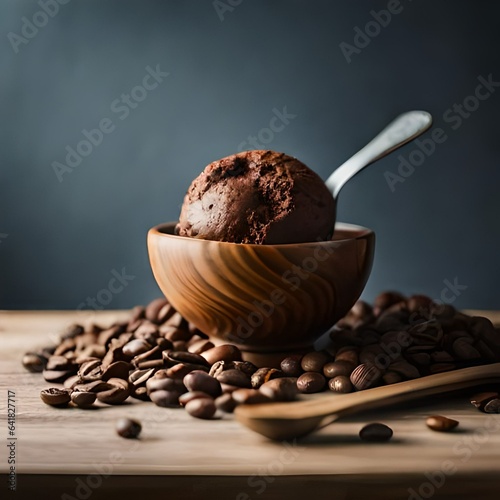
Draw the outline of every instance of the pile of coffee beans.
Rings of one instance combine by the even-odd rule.
[[[449,305],[438,305],[427,297],[418,294],[408,298],[394,292],[386,292],[378,295],[373,307],[360,300],[331,333],[331,343],[326,349],[285,357],[279,367],[258,367],[244,359],[238,347],[230,344],[216,346],[200,331],[179,314],[164,298],[156,299],[145,307],[139,306],[134,308],[128,321],[116,323],[108,327],[72,325],[60,337],[59,344],[24,354],[23,364],[29,371],[42,373],[46,381],[63,387],[45,389],[41,394],[42,402],[57,407],[68,405],[83,408],[95,407],[95,401],[110,405],[121,404],[130,397],[144,401],[151,401],[159,407],[184,407],[191,416],[206,419],[213,418],[217,411],[232,412],[238,404],[257,404],[276,401],[293,401],[299,393],[309,394],[328,390],[338,393],[348,393],[455,369],[500,360],[500,333],[486,318],[466,316]],[[499,409],[497,394],[480,408]]]

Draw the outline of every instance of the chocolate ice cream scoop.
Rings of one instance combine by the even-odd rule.
[[[285,154],[272,151],[255,150],[243,152],[223,158],[208,165],[205,169],[192,183],[185,197],[176,231],[179,235],[211,240],[239,243],[264,244],[278,244],[320,241],[331,238],[335,224],[335,200],[322,179],[299,160]]]

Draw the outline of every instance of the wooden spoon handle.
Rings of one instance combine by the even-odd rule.
[[[392,402],[404,402],[431,395],[462,389],[483,383],[500,382],[500,363],[471,367],[437,374],[399,383],[344,395],[328,395],[312,400],[293,403],[281,403],[239,407],[236,412],[247,418],[264,419],[282,419],[286,420],[327,417],[333,415],[337,417],[343,414],[362,409],[370,409]]]

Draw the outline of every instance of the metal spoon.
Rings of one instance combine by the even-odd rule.
[[[400,115],[384,129],[370,142],[353,156],[334,171],[327,180],[326,184],[336,200],[340,191],[347,181],[353,177],[363,169],[374,162],[386,156],[392,152],[420,135],[428,129],[432,123],[432,117],[428,112],[422,111],[410,111]]]
[[[441,373],[390,385],[347,394],[326,394],[313,400],[288,403],[273,403],[254,405],[244,405],[236,408],[235,413],[237,420],[250,429],[271,439],[278,440],[285,440],[306,435],[333,422],[339,418],[355,411],[371,409],[389,404],[399,403],[436,394],[441,394],[482,384],[500,382],[500,363],[487,365],[467,368]]]

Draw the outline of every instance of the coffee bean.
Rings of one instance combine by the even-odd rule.
[[[276,401],[291,401],[295,400],[298,392],[297,385],[297,378],[293,377],[284,377],[280,378],[272,379],[260,386],[259,390],[269,398]]]
[[[323,370],[323,374],[328,378],[333,378],[342,375],[346,376],[350,376],[355,366],[345,361],[334,361],[328,363],[324,365]]]
[[[76,385],[80,384],[84,383],[83,382],[79,377],[78,375],[75,375],[68,377],[63,383],[64,388],[69,389],[73,389]]]
[[[97,340],[97,344],[107,347],[111,342],[111,340],[119,337],[124,331],[121,325],[115,325],[99,333]]]
[[[163,360],[159,359],[154,359],[156,360],[143,361],[138,363],[137,366],[138,369],[148,369],[152,368],[156,369],[163,368],[164,364]]]
[[[146,319],[152,322],[158,322],[158,316],[159,312],[164,306],[168,304],[168,301],[164,298],[157,298],[152,301],[146,306],[145,311],[145,315]]]
[[[361,364],[354,369],[350,376],[350,380],[354,387],[358,390],[365,390],[375,386],[380,379],[382,375],[381,371],[375,366],[371,364]]]
[[[405,297],[398,292],[388,291],[380,294],[375,298],[374,303],[374,311],[376,315],[393,305],[401,302],[405,302]]]
[[[76,343],[74,339],[72,338],[68,338],[63,340],[62,340],[60,344],[55,348],[54,354],[55,356],[60,355],[64,355],[69,354],[70,351],[74,351],[76,347]]]
[[[178,312],[174,312],[174,313],[165,323],[165,325],[169,325],[188,331],[188,323],[186,319],[182,317],[182,315]]]
[[[157,320],[158,324],[162,324],[169,320],[176,312],[176,311],[171,304],[166,304],[158,311]]]
[[[188,346],[188,351],[196,354],[200,354],[216,346],[210,341],[205,339],[201,339],[197,341],[192,343],[190,342]]]
[[[330,390],[334,392],[341,393],[351,393],[354,389],[349,377],[343,375],[339,375],[329,380],[328,385]]]
[[[152,377],[154,373],[154,369],[139,369],[132,371],[128,377],[128,381],[135,386],[139,386],[143,385]]]
[[[145,316],[145,307],[140,305],[136,305],[138,306],[134,306],[131,310],[131,313],[128,325],[136,321],[144,318]],[[128,327],[128,331],[133,331],[129,329]]]
[[[92,358],[97,359],[103,359],[106,354],[106,347],[101,345],[95,344],[91,344],[80,351],[74,360],[77,364],[82,364],[86,361]]]
[[[232,413],[238,404],[232,397],[232,393],[224,393],[215,400],[216,408],[224,412],[228,413]]]
[[[282,377],[285,375],[282,371],[275,368],[261,368],[251,375],[251,384],[253,388],[257,389],[263,384],[270,380]]]
[[[359,362],[358,351],[351,346],[346,346],[340,349],[339,349],[335,356],[335,362],[345,362],[349,363],[354,366],[357,366]]]
[[[63,356],[59,356],[51,355],[48,359],[46,366],[46,370],[51,371],[72,371],[76,372],[78,370],[78,366],[74,362]]]
[[[168,369],[166,372],[168,377],[173,378],[182,379],[189,373],[195,370],[200,370],[208,372],[208,368],[200,365],[196,365],[184,363],[179,363]]]
[[[418,369],[413,365],[404,360],[397,360],[389,365],[388,369],[399,374],[406,379],[412,379],[419,378],[421,375]]]
[[[179,396],[179,402],[181,406],[185,406],[189,401],[200,398],[211,398],[213,399],[210,395],[201,391],[190,391],[192,392],[187,392]]]
[[[66,389],[52,388],[48,388],[50,389],[45,389],[40,392],[40,397],[44,403],[51,406],[55,406],[60,407],[65,406],[71,401],[70,391]]]
[[[47,363],[47,358],[39,353],[33,352],[28,352],[23,356],[22,363],[24,367],[29,371],[33,373],[39,373],[43,371]]]
[[[455,420],[439,415],[434,415],[436,416],[431,416],[426,419],[426,425],[431,429],[435,431],[444,432],[448,432],[452,430],[458,426],[459,422]]]
[[[184,352],[170,351],[167,356],[172,360],[176,362],[180,362],[188,364],[195,364],[203,366],[209,367],[209,365],[205,358],[198,354],[188,352]]]
[[[68,377],[72,376],[75,372],[74,370],[49,370],[45,369],[42,373],[45,381],[53,383],[63,383]]]
[[[145,386],[141,386],[137,387],[132,385],[131,387],[130,385],[130,397],[143,401],[150,401],[150,399]]]
[[[125,356],[132,358],[140,354],[150,350],[153,346],[146,341],[142,339],[137,338],[132,340],[123,346],[122,351]]]
[[[102,371],[102,375],[101,379],[105,381],[109,380],[111,378],[120,378],[125,380],[128,379],[129,373],[132,367],[132,364],[122,361],[117,362],[113,363],[107,367]]]
[[[112,343],[109,348],[106,354],[102,360],[102,365],[103,369],[112,364],[118,361],[124,361],[128,362],[130,359],[130,357],[123,354],[123,351],[121,346]]]
[[[152,402],[156,405],[162,407],[179,407],[179,397],[181,396],[181,392],[176,391],[158,390],[150,393],[149,396]]]
[[[133,334],[134,340],[141,340],[147,343],[151,347],[156,345],[157,339],[160,338],[160,333],[156,324],[150,322],[145,319]],[[138,342],[137,344],[132,344],[130,347],[137,355],[148,350],[148,347],[141,348],[141,346]]]
[[[240,388],[252,388],[250,377],[241,371],[234,369],[229,369],[231,370],[226,370],[220,373],[216,378],[221,383],[239,387]]]
[[[324,365],[331,360],[330,356],[324,352],[318,351],[314,351],[304,355],[301,361],[301,367],[304,372],[315,372],[322,373]]]
[[[216,377],[221,373],[226,370],[233,369],[235,369],[235,365],[234,362],[230,361],[229,362],[223,361],[216,361],[211,367],[209,371],[209,375],[213,377]]]
[[[425,317],[429,317],[432,308],[434,304],[433,300],[429,297],[424,295],[413,295],[407,299],[406,303],[408,309],[410,313],[417,313]]]
[[[281,362],[280,367],[282,371],[286,376],[291,377],[299,377],[303,372],[301,367],[302,355],[294,355],[284,358]]]
[[[461,338],[455,340],[452,347],[453,351],[457,358],[457,359],[468,360],[480,359],[481,355],[475,347],[474,347],[468,342]]]
[[[71,394],[71,400],[74,404],[83,409],[90,408],[96,400],[96,393],[89,392],[85,392],[73,391]]]
[[[202,353],[201,354],[211,366],[213,364],[217,361],[242,361],[241,352],[238,347],[230,344],[222,344],[224,345],[217,346]]]
[[[205,419],[211,419],[214,415],[216,411],[216,407],[213,399],[209,398],[198,398],[188,402],[185,407],[187,413],[196,418]]]
[[[495,399],[499,398],[500,396],[498,392],[483,392],[473,396],[471,399],[471,404],[483,412],[486,404]]]
[[[325,388],[326,381],[325,377],[321,374],[317,372],[306,372],[300,376],[297,380],[297,387],[300,392],[305,393],[315,393],[320,392]]]
[[[149,350],[135,356],[130,362],[136,367],[137,367],[146,361],[156,360],[156,361],[160,360],[163,365],[163,353],[166,352],[167,346],[164,350],[161,345],[156,345]],[[167,341],[169,345],[170,349],[171,343]],[[160,340],[165,341],[165,338]]]
[[[242,372],[251,377],[258,369],[258,367],[252,363],[248,361],[233,361],[232,363],[234,368]]]
[[[366,425],[360,430],[359,435],[362,440],[369,442],[385,442],[390,440],[393,436],[393,432],[391,428],[384,424],[380,423],[371,423]]]
[[[84,382],[88,382],[96,380],[100,380],[102,377],[102,373],[101,360],[95,359],[96,360],[91,360],[83,363],[80,367],[78,371],[78,375]]]
[[[181,393],[188,391],[182,380],[182,379],[162,378],[153,377],[146,381],[146,386],[148,393],[150,393],[158,390],[175,391]]]
[[[69,339],[73,339],[78,336],[84,333],[84,327],[78,324],[73,324],[71,325],[70,325],[62,332],[60,336],[61,340]]]
[[[385,372],[382,377],[385,384],[389,385],[403,381],[403,377],[398,373],[389,370],[389,371]]]
[[[239,404],[259,404],[268,403],[272,401],[270,397],[256,389],[238,389],[231,394],[234,401],[235,401]]]
[[[184,344],[191,339],[191,333],[186,329],[179,328],[173,326],[165,325],[160,328],[160,333],[164,335],[166,339],[167,339],[173,343],[176,342],[183,342]],[[187,344],[185,349],[179,349],[179,351],[187,351]]]
[[[96,381],[80,384],[75,385],[73,388],[74,391],[85,392],[91,392],[96,393],[110,390],[114,387],[107,382],[105,382],[98,380],[100,381]]]
[[[138,438],[141,432],[142,428],[141,423],[135,420],[128,418],[122,418],[117,421],[115,428],[118,435],[124,438],[131,439]]]
[[[485,404],[484,408],[484,412],[487,413],[493,414],[494,413],[500,413],[500,400],[499,398],[495,398]]]
[[[200,391],[208,394],[212,397],[215,398],[221,395],[222,391],[221,386],[219,381],[203,371],[198,370],[194,370],[188,374],[184,377],[183,382],[186,387],[189,391]]]
[[[115,405],[123,403],[127,399],[130,394],[130,388],[128,382],[122,379],[114,378],[110,378],[107,383],[113,387],[108,390],[97,392],[97,399],[102,402],[111,405]]]

